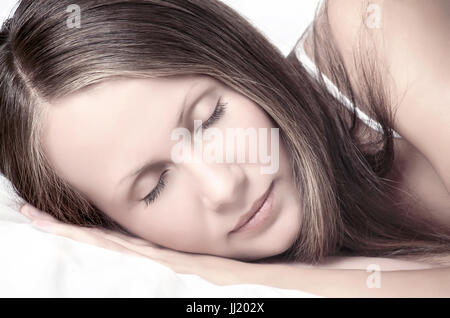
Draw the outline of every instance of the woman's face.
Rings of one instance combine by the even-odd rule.
[[[84,195],[101,210],[131,232],[151,242],[175,250],[251,260],[277,255],[289,248],[296,238],[300,227],[301,211],[286,150],[281,138],[277,139],[270,129],[275,127],[269,116],[254,102],[210,76],[182,76],[151,79],[119,78],[107,81],[61,99],[49,106],[45,126],[44,145],[47,156],[59,175]],[[249,211],[253,203],[268,190],[271,184],[272,208],[265,222],[249,231],[232,231],[242,216]],[[259,142],[246,140],[244,161],[226,159],[226,154],[236,150],[238,146],[227,141],[227,130],[236,128],[255,129]],[[226,104],[225,111],[208,127],[203,129],[203,136],[214,130],[224,138],[203,139],[202,150],[194,150],[194,120],[201,120],[204,124],[213,113],[218,102]],[[181,126],[191,133],[192,160],[174,160],[175,149],[180,149],[180,139],[173,139],[174,134]],[[215,145],[222,150],[223,162],[207,160],[207,146]],[[162,175],[165,186],[159,185],[159,194],[152,203],[144,200],[155,189]],[[272,159],[271,165],[259,153],[265,145]],[[257,162],[249,160],[249,154],[255,145],[258,152]],[[275,168],[271,173],[261,172],[270,165]],[[133,174],[147,163],[153,164]],[[279,149],[273,146],[279,142]]]

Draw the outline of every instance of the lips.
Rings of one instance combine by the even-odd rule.
[[[236,232],[241,227],[247,223],[258,211],[261,208],[268,196],[272,187],[273,183],[272,183],[263,195],[254,202],[251,207],[249,211],[242,216],[241,217],[231,232]]]

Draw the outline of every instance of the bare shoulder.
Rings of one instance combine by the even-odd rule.
[[[353,54],[362,32],[370,35],[383,62],[386,79],[385,84],[389,90],[395,116],[394,129],[398,132],[425,156],[439,175],[446,188],[450,192],[450,125],[450,52],[450,38],[447,33],[450,28],[450,1],[446,0],[426,1],[418,0],[341,0],[329,0],[327,14],[336,44],[344,59],[345,65],[351,75],[354,71]]]

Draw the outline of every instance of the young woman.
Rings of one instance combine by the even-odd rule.
[[[449,20],[434,24],[429,34],[424,31],[449,5],[436,0],[425,16],[422,2],[372,1],[368,2],[332,0],[320,6],[311,35],[305,42],[305,51],[323,74],[327,75],[347,98],[379,123],[380,131],[371,130],[331,92],[322,78],[312,78],[293,51],[287,59],[235,11],[218,1],[142,0],[76,1],[41,1],[21,0],[14,16],[3,25],[0,37],[0,134],[1,172],[12,182],[19,196],[29,203],[22,211],[46,230],[92,244],[154,259],[181,273],[194,273],[219,284],[240,283],[260,283],[285,288],[296,288],[326,296],[384,296],[449,295],[450,287],[449,167],[445,158],[450,152],[448,73],[437,67],[436,59],[449,53],[445,32]],[[279,129],[279,151],[270,158],[278,158],[279,168],[272,174],[261,174],[262,164],[245,162],[209,163],[174,162],[171,155],[176,143],[170,138],[177,127],[192,133],[198,129],[193,120],[202,120],[205,131],[215,128],[224,135],[227,128]],[[373,263],[383,271],[383,289],[368,288],[366,270]],[[412,44],[397,41],[406,37],[413,21],[424,36]],[[412,80],[415,84],[405,95],[404,90]],[[406,18],[396,19],[398,12],[405,12]],[[404,139],[393,139],[393,129]],[[425,284],[425,289],[412,288]],[[364,23],[369,16],[373,23]]]

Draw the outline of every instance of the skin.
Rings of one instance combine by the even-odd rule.
[[[424,215],[436,222],[450,227],[450,197],[448,184],[450,183],[448,160],[449,155],[450,133],[448,122],[450,114],[450,85],[449,68],[450,42],[448,36],[450,25],[450,2],[446,0],[426,1],[417,0],[395,1],[371,0],[370,4],[379,6],[381,15],[381,28],[367,30],[373,37],[375,45],[387,67],[387,78],[392,79],[388,84],[392,99],[397,108],[393,130],[399,132],[403,139],[394,139],[395,160],[393,169],[388,177],[399,184],[397,196],[403,202],[406,210],[417,215]],[[328,13],[331,29],[339,50],[349,71],[353,85],[358,86],[353,77],[356,71],[353,65],[353,50],[360,35],[361,15],[370,2],[357,0],[330,0]],[[319,267],[329,269],[365,269],[370,264],[379,264],[383,270],[407,270],[438,267],[433,265],[385,258],[355,257],[328,257]],[[305,41],[305,50],[309,57],[313,59],[312,40],[310,35]],[[412,196],[405,196],[401,191],[408,191]],[[367,109],[361,109],[367,113]]]
[[[331,29],[339,50],[349,71],[353,85],[357,88],[356,71],[353,61],[353,52],[361,36],[370,36],[379,54],[379,58],[386,67],[384,74],[395,114],[394,128],[404,139],[394,139],[395,158],[394,167],[389,177],[399,183],[399,190],[396,194],[408,212],[429,217],[436,222],[450,227],[450,168],[448,161],[450,154],[450,79],[448,70],[450,70],[450,41],[447,33],[450,28],[450,2],[446,0],[427,1],[417,0],[370,0],[330,0],[328,11]],[[372,15],[374,11],[365,11],[369,4],[379,7],[380,28],[364,28],[366,24],[360,19]],[[311,40],[307,39],[305,45],[306,53],[312,58]],[[404,195],[402,191],[407,191],[411,196]],[[363,33],[359,32],[363,26]]]
[[[167,80],[139,81],[123,80],[104,84],[57,102],[49,112],[46,142],[49,156],[63,175],[110,215],[128,228],[132,227],[150,237],[159,231],[158,239],[171,238],[154,224],[163,226],[167,220],[171,221],[168,231],[180,230],[177,234],[189,234],[184,237],[178,237],[172,243],[206,249],[213,246],[235,254],[257,251],[271,254],[294,236],[301,215],[299,202],[292,203],[289,199],[296,198],[296,191],[289,193],[293,189],[284,147],[280,147],[280,171],[275,175],[260,176],[256,166],[242,165],[217,166],[213,165],[195,166],[180,165],[172,168],[177,172],[177,179],[169,194],[163,194],[158,205],[162,210],[153,207],[149,214],[136,198],[142,194],[133,194],[132,199],[114,187],[114,182],[139,161],[162,149],[168,150],[168,145],[161,143],[168,134],[173,117],[167,115],[167,106],[180,105],[193,78]],[[294,264],[238,264],[229,259],[177,254],[163,250],[159,251],[118,234],[62,224],[55,223],[49,227],[56,233],[122,251],[135,251],[142,255],[176,264],[177,272],[197,273],[217,284],[239,284],[246,283],[268,285],[280,288],[296,289],[327,297],[450,297],[450,268],[422,267],[380,258],[351,258],[354,262],[338,258],[329,263],[325,262],[320,269]],[[420,81],[407,100],[395,127],[428,162],[430,168],[434,169],[435,175],[419,183],[442,182],[443,190],[449,190],[449,172],[446,168],[449,132],[443,121],[435,120],[438,113],[444,120],[448,114],[448,96],[436,94],[434,84],[449,87],[447,67],[442,66],[438,72],[424,62],[425,69],[418,70],[418,74],[429,70],[427,81]],[[236,236],[224,239],[242,210],[249,207],[251,195],[258,196],[265,190],[262,185],[267,185],[275,181],[276,217],[270,227],[250,237]],[[238,124],[244,125],[255,124],[271,127],[270,121],[260,109],[246,98],[221,86],[220,91],[232,107],[219,125]],[[369,273],[365,267],[372,264],[379,265],[382,273]],[[369,277],[380,279],[380,288],[369,287]],[[145,177],[147,183],[154,183],[158,178],[149,173]],[[408,174],[421,170],[425,166],[411,165]],[[415,70],[404,65],[393,64],[392,69]],[[431,105],[425,113],[419,111],[426,104]],[[407,2],[411,10],[417,2],[411,0]],[[396,52],[410,52],[391,45]],[[428,51],[448,57],[447,52]],[[190,224],[201,232],[189,231]],[[416,134],[407,127],[419,127]],[[408,27],[415,25],[402,17]],[[341,5],[340,12],[351,12]],[[358,4],[351,0],[342,0],[348,4]],[[148,102],[160,101],[149,108]],[[422,121],[417,121],[417,114],[423,115]],[[277,235],[277,243],[268,239]],[[416,13],[426,11],[416,6]],[[434,1],[446,8],[444,2]],[[211,104],[202,100],[201,106]],[[138,191],[147,186],[139,184]],[[152,147],[143,147],[148,141]],[[168,155],[162,150],[161,158]],[[408,155],[403,155],[404,160],[408,162]],[[405,2],[391,1],[397,5]],[[178,200],[169,200],[176,195]],[[351,16],[343,20],[351,21]],[[398,35],[393,28],[392,33]]]
[[[284,147],[280,145],[280,171],[274,175],[260,175],[256,165],[210,165],[190,166],[183,164],[171,168],[177,173],[169,179],[170,190],[163,194],[156,205],[147,208],[135,198],[144,195],[156,182],[160,172],[146,174],[144,182],[131,197],[125,195],[125,190],[113,187],[121,176],[138,162],[158,154],[159,158],[167,158],[170,145],[168,137],[177,116],[169,115],[166,109],[180,107],[190,85],[194,83],[194,78],[180,78],[169,80],[124,80],[106,83],[60,101],[50,108],[47,133],[45,140],[51,158],[64,177],[89,197],[98,206],[127,228],[138,232],[152,241],[205,251],[214,250],[226,255],[267,256],[283,251],[295,236],[301,215],[299,202],[291,201],[297,197],[288,172],[289,168]],[[437,62],[429,54],[448,56],[448,47],[439,44],[449,37],[440,39],[438,31],[449,29],[436,27],[438,20],[432,13],[440,16],[449,5],[443,1],[434,1],[442,10],[428,11],[416,1],[400,1],[388,1],[385,23],[400,20],[406,24],[392,24],[385,36],[385,51],[397,89],[393,97],[402,92],[402,84],[415,81],[416,86],[406,94],[405,103],[400,105],[394,129],[407,139],[396,144],[396,152],[400,158],[396,165],[401,180],[414,180],[413,176],[425,176],[409,184],[423,200],[436,191],[443,194],[438,201],[445,205],[445,191],[449,192],[449,172],[446,168],[450,132],[444,120],[449,113],[449,95],[437,94],[436,87],[449,87],[447,67],[433,68],[432,64]],[[59,224],[59,233],[104,244],[108,237],[133,250],[146,250],[149,256],[178,262],[183,271],[201,274],[215,284],[237,284],[248,283],[268,285],[280,288],[297,289],[328,297],[449,297],[450,267],[436,268],[429,265],[390,259],[357,257],[343,258],[330,258],[317,269],[299,264],[238,264],[223,258],[192,259],[193,255],[165,255],[166,251],[155,251],[114,234],[97,233],[82,228]],[[275,179],[275,202],[274,217],[267,228],[250,236],[227,236],[237,219],[265,189]],[[241,95],[203,77],[204,83],[217,84],[217,91],[230,105],[229,111],[216,126],[271,127],[271,122],[261,109]],[[406,54],[412,47],[401,47],[391,39],[400,37],[405,25],[424,30],[427,24],[420,16],[427,17],[435,28],[435,42],[422,42],[422,47],[433,46],[441,51],[430,50],[414,51],[425,62],[411,65],[419,57]],[[359,8],[362,2],[351,0],[337,0],[332,2],[339,5],[339,14],[330,9],[332,28],[345,39],[353,39],[351,29],[345,29],[345,24],[358,16],[352,8]],[[209,109],[199,113],[198,118],[206,119],[216,101],[204,98],[196,107]],[[402,19],[388,19],[397,9],[410,10]],[[368,281],[371,277],[380,280],[380,288],[369,287]],[[367,266],[377,264],[383,273],[369,273]],[[417,71],[415,75],[401,76],[401,70]],[[441,221],[447,209],[434,214]],[[419,41],[404,41],[401,45],[412,43],[420,48]],[[419,74],[427,74],[426,80],[421,80]],[[403,59],[391,58],[400,53]],[[111,249],[111,241],[104,245]],[[431,187],[434,191],[430,193],[425,192]],[[411,22],[405,17],[415,17]],[[277,235],[277,241],[270,240]],[[424,183],[428,186],[419,188]]]
[[[449,61],[438,57],[447,54],[449,47],[445,45],[446,34],[444,30],[448,30],[448,26],[443,25],[450,20],[435,18],[448,11],[448,3],[441,1],[434,2],[432,7],[427,1],[426,8],[422,8],[421,1],[411,1],[407,3],[400,1],[373,1],[383,6],[383,18],[384,28],[371,32],[381,32],[385,42],[377,42],[383,49],[390,73],[393,79],[393,99],[399,101],[399,109],[394,127],[405,139],[399,140],[394,140],[397,157],[395,162],[396,172],[395,179],[402,182],[402,188],[408,191],[420,200],[425,208],[416,208],[413,212],[422,213],[427,213],[440,222],[448,224],[448,210],[450,202],[446,186],[448,178],[446,173],[443,153],[447,148],[448,142],[443,136],[450,136],[438,119],[436,114],[448,114],[448,104],[449,96],[442,93],[446,91],[439,88],[443,85],[448,87],[448,73],[442,71],[450,68],[442,66],[442,62]],[[84,168],[80,161],[79,152],[65,144],[65,140],[71,140],[73,145],[81,137],[80,133],[86,133],[86,123],[84,119],[82,123],[83,131],[76,131],[78,125],[74,124],[65,138],[59,129],[57,134],[53,133],[54,138],[48,140],[49,148],[54,148],[54,162],[61,161],[60,167],[61,171],[67,169],[69,163],[73,165],[75,172],[67,174],[66,178],[77,184],[86,194],[91,196],[99,207],[111,207],[111,209],[102,209],[128,228],[134,227],[148,237],[152,236],[152,241],[161,243],[151,231],[146,232],[147,227],[154,225],[148,223],[136,224],[130,220],[134,218],[140,220],[143,212],[129,212],[127,217],[123,217],[123,211],[142,211],[143,207],[136,208],[139,204],[125,203],[106,189],[112,183],[108,181],[119,174],[113,167],[127,166],[129,170],[131,164],[110,163],[111,160],[102,161],[98,158],[105,158],[110,149],[104,148],[94,153],[96,140],[85,136],[84,141],[88,140],[87,144],[80,143],[83,147],[83,152],[86,156]],[[359,18],[364,2],[353,0],[332,0],[329,13],[331,25],[337,38],[337,42],[343,54],[344,60],[350,61],[351,46],[356,38],[356,30],[359,24],[354,22]],[[268,235],[259,235],[252,240],[242,239],[239,245],[233,244],[236,240],[217,239],[213,242],[223,242],[213,246],[226,252],[225,254],[213,253],[219,255],[241,255],[250,256],[248,251],[257,252],[256,248],[272,249],[273,253],[259,254],[266,256],[280,252],[285,248],[279,248],[277,252],[273,252],[278,247],[289,241],[289,233],[282,231],[281,235],[274,230]],[[368,263],[382,264],[382,270],[393,270],[427,268],[432,268],[429,264],[409,263],[402,261],[376,258],[351,257],[349,258],[329,258],[323,264],[322,268],[354,269],[359,268],[364,270]],[[76,116],[83,114],[79,104],[71,109],[77,113],[66,114],[66,122],[59,116],[62,120],[60,128],[68,129]],[[116,162],[127,162],[128,159],[137,160],[137,156],[125,158],[118,148],[115,153],[109,152],[111,158],[118,158]],[[194,232],[194,237],[211,237],[213,231],[219,229],[219,225],[213,226],[220,222],[216,219],[218,223],[211,223],[210,230],[203,235]],[[238,211],[230,208],[233,221],[228,221],[228,229],[232,228],[238,218]],[[186,210],[186,202],[192,202],[187,205],[197,205],[191,196],[187,196],[178,202],[184,202],[182,211]],[[98,114],[99,121],[92,123],[93,128],[100,130],[99,123],[105,120],[105,112],[98,111],[103,115]],[[396,42],[395,39],[404,36],[413,36],[415,40],[411,41]],[[193,209],[189,213],[202,213],[207,216],[206,202],[201,210]],[[151,185],[146,188],[151,188],[156,184],[158,176],[149,177]],[[139,146],[126,145],[124,149],[140,151]],[[198,182],[189,182],[186,190],[193,191],[192,185],[198,185]],[[291,220],[298,220],[298,216],[294,212],[284,212],[291,215]],[[191,240],[180,242],[182,248],[189,244],[195,245]],[[264,191],[260,187],[259,191],[253,190],[253,199]],[[268,239],[272,234],[280,238],[276,243]],[[434,32],[433,38],[426,35],[431,25]],[[201,248],[207,247],[201,252],[207,251],[211,246],[205,243],[200,243]],[[108,96],[115,96],[120,86],[113,89]],[[287,194],[292,187],[286,187],[278,192]],[[192,218],[186,218],[180,224],[191,224]],[[425,81],[418,80],[425,71],[428,75]],[[410,14],[406,15],[402,14],[402,19],[395,18],[398,14],[407,12]],[[108,173],[99,171],[106,168],[104,163],[108,163]],[[425,104],[430,105],[425,112],[421,111]],[[113,130],[111,126],[105,136],[109,136]],[[133,140],[142,141],[137,133]],[[113,116],[110,110],[115,108],[109,106],[108,115]],[[412,88],[408,85],[412,82],[418,83]],[[294,195],[286,195],[284,199],[296,197]],[[90,107],[89,112],[92,116],[94,107]],[[206,222],[204,222],[200,228],[204,231]],[[126,207],[130,205],[136,206],[132,210]],[[196,187],[197,195],[203,192]],[[226,230],[220,229],[223,238]],[[213,210],[209,210],[209,215],[215,215]],[[117,145],[117,138],[110,145]],[[90,169],[91,173],[86,173],[84,169]],[[59,103],[63,104],[71,101],[66,100]],[[298,209],[289,208],[290,211],[298,211]],[[168,235],[169,245],[173,243]],[[347,67],[351,70],[351,64],[347,63]],[[280,163],[281,170],[286,166]],[[414,26],[417,30],[412,30],[410,26]],[[404,72],[406,69],[415,73]],[[424,11],[428,14],[417,14]],[[437,49],[426,49],[431,46]],[[409,55],[404,52],[415,52]],[[95,107],[102,105],[96,102]],[[243,211],[244,203],[239,210]],[[413,63],[420,59],[421,63]],[[175,95],[171,89],[171,97]],[[246,208],[251,204],[248,200]],[[299,202],[288,204],[293,206]],[[174,229],[172,223],[169,230]],[[440,156],[436,155],[439,148]],[[70,160],[77,157],[78,161]],[[270,182],[265,178],[266,185]],[[169,195],[164,193],[161,198]],[[434,123],[427,126],[427,122]],[[60,116],[62,110],[58,109]],[[440,83],[438,88],[435,83]],[[68,109],[67,104],[63,109]],[[85,149],[88,144],[90,149]],[[438,95],[435,89],[439,89]],[[118,118],[124,118],[118,114]],[[88,156],[93,153],[97,155]],[[408,24],[408,28],[403,27]]]
[[[50,161],[60,175],[100,209],[128,230],[149,241],[164,247],[180,251],[215,255],[246,260],[256,259],[276,255],[286,250],[295,241],[301,220],[301,208],[290,172],[291,168],[285,148],[280,139],[278,172],[271,174],[261,174],[260,167],[268,164],[245,162],[206,163],[194,164],[188,162],[174,163],[171,159],[171,149],[177,141],[170,139],[173,128],[184,127],[193,132],[194,119],[205,121],[211,116],[220,97],[227,107],[224,116],[212,126],[224,132],[225,128],[246,127],[271,128],[275,127],[269,116],[254,102],[209,76],[181,76],[151,79],[119,78],[105,82],[59,100],[48,106],[48,114],[45,121],[44,147]],[[230,233],[242,215],[248,211],[255,200],[264,193],[273,181],[274,202],[270,219],[263,227],[251,233]],[[169,168],[165,187],[156,201],[148,206],[141,200],[155,188],[162,172]],[[132,187],[133,178],[123,179],[131,171],[149,160],[161,160],[165,163],[145,171]],[[180,110],[185,110],[183,121],[177,126]]]

